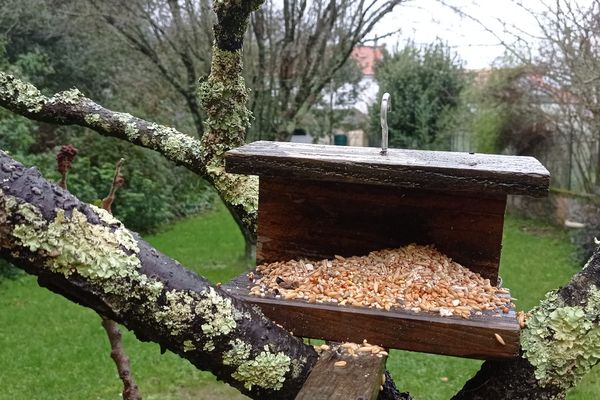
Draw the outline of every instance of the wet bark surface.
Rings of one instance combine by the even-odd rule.
[[[230,384],[252,398],[294,399],[317,359],[314,349],[264,317],[259,311],[231,297],[219,288],[214,287],[206,280],[158,251],[134,234],[139,248],[140,273],[163,283],[165,287],[157,302],[166,304],[165,293],[169,291],[188,291],[200,293],[212,287],[220,297],[231,299],[234,310],[247,316],[238,322],[236,327],[229,335],[215,337],[215,351],[204,351],[197,349],[186,351],[180,345],[187,332],[172,335],[167,328],[146,312],[150,297],[142,296],[126,308],[117,307],[120,297],[126,294],[106,293],[101,284],[74,273],[67,277],[61,273],[54,272],[44,266],[50,256],[42,251],[32,251],[20,244],[18,239],[10,235],[15,225],[24,222],[14,215],[0,215],[1,226],[0,255],[26,271],[37,276],[40,285],[79,304],[92,309],[122,324],[134,332],[139,340],[156,342],[165,350],[169,350],[187,359],[200,369],[212,371],[219,379]],[[75,209],[85,215],[90,224],[105,224],[91,207],[81,202],[66,191],[44,180],[35,168],[26,169],[4,153],[0,152],[0,203],[10,196],[22,204],[27,203],[36,208],[47,221],[54,220],[58,210],[65,210],[67,216]],[[253,354],[263,351],[265,345],[285,354],[292,360],[303,360],[302,368],[297,377],[292,377],[289,372],[281,390],[269,390],[254,386],[250,391],[231,376],[236,368],[222,364],[222,354],[230,348],[229,342],[238,338],[251,345]],[[201,326],[206,322],[198,317],[190,327],[191,331],[202,332]]]

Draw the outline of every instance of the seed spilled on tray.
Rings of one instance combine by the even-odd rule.
[[[400,248],[375,251],[366,256],[341,257],[337,256],[331,260],[310,261],[306,260],[294,260],[258,265],[257,272],[262,276],[247,276],[253,285],[249,293],[256,296],[303,300],[312,303],[333,303],[389,310],[397,308],[418,312],[425,311],[438,313],[442,316],[458,315],[467,318],[472,314],[481,315],[483,311],[495,311],[507,313],[513,305],[507,290],[493,286],[489,280],[461,265],[431,246],[411,244]]]

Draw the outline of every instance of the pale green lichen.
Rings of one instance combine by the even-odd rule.
[[[73,105],[78,103],[83,96],[83,95],[77,88],[73,88],[68,90],[58,93],[49,99],[49,103],[62,103],[69,104]]]
[[[117,121],[122,124],[124,131],[129,141],[135,141],[139,136],[139,130],[136,123],[134,118],[131,114],[127,113],[116,113],[116,117]]]
[[[242,56],[240,51],[229,51],[214,47],[211,68],[211,74],[208,79],[200,84],[198,93],[200,101],[207,114],[205,122],[206,131],[202,139],[202,159],[206,166],[206,170],[212,182],[224,200],[231,205],[242,208],[246,214],[243,218],[244,225],[253,227],[256,222],[256,215],[258,204],[258,178],[225,173],[224,162],[224,154],[227,150],[244,144],[245,133],[250,125],[252,114],[246,106],[248,98],[248,92],[242,74]]]
[[[35,229],[42,229],[46,224],[45,220],[37,208],[30,204],[25,203],[20,205],[17,201],[10,197],[7,197],[7,201],[6,205],[14,210],[15,214],[19,216],[24,220],[28,222]],[[0,194],[2,194],[1,190]]]
[[[192,324],[196,317],[200,317],[205,322],[201,326],[204,343],[203,347],[207,352],[215,349],[212,339],[221,335],[227,335],[237,326],[236,317],[240,318],[232,304],[231,299],[220,296],[212,287],[198,293],[189,291],[182,291],[172,290],[165,293],[166,304],[161,307],[155,314],[156,320],[165,324],[173,335],[177,335],[185,331]]]
[[[139,132],[139,128],[138,130],[137,125],[135,122],[131,122],[125,125],[125,134],[129,137],[135,137]]]
[[[101,116],[99,114],[95,113],[93,114],[85,115],[84,117],[84,121],[88,124],[92,126],[95,126],[99,124],[101,120]]]
[[[290,361],[290,357],[281,352],[277,353],[270,350],[268,345],[264,345],[264,350],[255,359],[250,359],[252,346],[238,338],[229,342],[231,348],[223,353],[223,364],[230,366],[237,366],[236,371],[232,375],[233,378],[243,383],[246,388],[250,390],[256,385],[264,388],[277,390],[281,388],[282,384],[285,380],[285,375],[292,369],[292,375],[299,376],[303,362],[299,360]]]
[[[32,251],[42,250],[51,257],[47,261],[48,267],[55,272],[59,272],[67,276],[75,272],[86,278],[109,278],[114,276],[127,277],[141,265],[135,254],[138,252],[137,243],[129,231],[123,228],[118,228],[113,231],[109,227],[89,223],[86,216],[75,208],[69,217],[63,209],[57,209],[55,219],[45,226],[39,226],[41,215],[24,217],[31,223],[15,225],[13,233],[25,247]],[[28,208],[24,207],[19,212],[24,216],[23,211]]]
[[[204,345],[203,348],[204,351],[210,352],[214,350],[215,349],[215,345],[213,341],[211,340],[207,340]]]
[[[183,351],[186,352],[192,351],[196,349],[196,348],[192,341],[190,340],[185,340],[183,343]]]
[[[293,379],[297,379],[301,374],[303,370],[304,365],[306,364],[307,359],[306,357],[302,357],[299,359],[293,359],[291,362],[291,371],[292,371],[291,375]]]
[[[225,151],[243,144],[246,131],[250,125],[252,114],[246,106],[248,99],[248,92],[242,74],[242,56],[241,51],[229,51],[214,47],[211,66],[211,73],[208,79],[199,85],[198,96],[203,108],[207,114],[205,122],[206,132],[203,138],[204,145],[203,152],[203,159],[207,162],[215,158],[221,159]]]
[[[109,212],[108,211],[104,209],[91,204],[88,206],[96,213],[100,220],[106,224],[111,225],[120,226],[118,227],[123,227],[122,223]]]
[[[549,293],[539,306],[532,310],[531,315],[527,320],[527,327],[521,332],[521,345],[524,351],[524,356],[535,368],[535,375],[542,386],[553,385],[566,389],[575,385],[594,365],[600,361],[600,326],[598,322],[598,316],[600,312],[600,292],[596,287],[592,287],[588,294],[586,306],[567,306],[556,292]]]
[[[202,291],[203,298],[197,304],[195,309],[198,314],[202,315],[205,322],[201,327],[205,337],[211,339],[217,336],[229,334],[237,325],[234,313],[234,309],[232,304],[231,299],[221,296],[211,287],[206,290]]]
[[[4,212],[17,218],[18,222],[12,230],[11,235],[19,241],[24,247],[33,252],[43,252],[46,256],[45,267],[54,272],[69,276],[75,273],[96,283],[107,293],[126,293],[129,298],[139,298],[142,293],[155,301],[164,288],[162,282],[149,278],[138,271],[140,264],[137,254],[139,250],[135,238],[121,223],[105,210],[90,206],[100,220],[109,226],[90,223],[85,214],[74,208],[69,216],[63,209],[55,209],[55,217],[50,221],[46,221],[40,212],[33,205],[19,202],[11,196],[7,195],[0,191]]]
[[[121,124],[128,140],[134,142],[139,141],[142,145],[156,150],[172,161],[190,163],[200,158],[200,151],[201,145],[198,140],[180,132],[173,128],[151,123],[146,128],[152,134],[141,134],[137,119],[127,113],[116,113],[116,119]]]
[[[251,345],[245,342],[238,338],[234,340],[229,342],[231,348],[223,353],[223,365],[233,365],[237,366],[248,360],[252,347]]]
[[[285,380],[285,376],[290,370],[290,366],[291,362],[290,357],[283,353],[271,353],[266,345],[263,350],[256,358],[242,362],[232,375],[233,378],[243,383],[244,387],[250,391],[254,385],[267,389],[277,390],[281,389]]]
[[[178,335],[188,327],[194,319],[195,315],[193,311],[194,298],[186,292],[182,291],[172,290],[165,293],[166,304],[163,305],[155,314],[155,319],[159,322],[163,322],[173,335]]]
[[[142,287],[145,295],[152,301],[156,301],[162,292],[164,288],[164,284],[160,281],[153,279],[149,278],[148,275],[140,274],[135,277],[135,281]],[[138,292],[134,290],[129,294],[133,297],[139,298]]]
[[[258,209],[258,176],[248,176],[226,173],[223,165],[217,161],[213,161],[206,166],[207,172],[211,177],[216,188],[227,202],[235,206],[241,206],[247,214],[254,217]],[[243,221],[247,223],[252,223],[255,221]]]
[[[96,113],[92,113],[94,114],[89,114],[84,116],[84,120],[90,127],[95,128],[100,128],[109,131],[111,130],[111,126],[109,122],[104,119],[102,119],[101,115]]]
[[[9,74],[0,71],[0,98],[13,101],[17,103],[19,107],[23,107],[30,112],[39,112],[48,99],[34,86],[29,83],[20,80]]]
[[[199,156],[199,149],[200,143],[195,139],[185,134],[179,132],[172,128],[161,127],[156,130],[157,134],[161,139],[161,151],[170,159],[174,161],[188,161],[188,154],[195,151],[197,148]]]

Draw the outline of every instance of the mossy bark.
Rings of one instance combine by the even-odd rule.
[[[207,179],[215,187],[247,239],[251,244],[255,239],[258,197],[258,186],[256,178],[226,174],[222,160],[223,152],[241,141],[230,141],[221,146],[216,144],[205,150],[201,141],[172,128],[138,118],[126,113],[109,110],[82,95],[79,91],[74,90],[58,93],[50,97],[42,95],[36,87],[0,71],[0,106],[34,120],[63,125],[78,125],[92,129],[103,135],[117,138],[157,151],[170,160]],[[238,134],[243,138],[243,130],[237,130]],[[214,135],[213,140],[219,140]],[[207,139],[207,143],[213,143]]]
[[[452,398],[456,400],[511,399],[515,400],[536,399],[541,400],[564,399],[568,390],[576,384],[600,359],[600,251],[597,249],[587,265],[571,279],[569,283],[557,291],[550,292],[539,306],[530,311],[526,326],[521,334],[522,357],[509,361],[486,361],[479,372]]]
[[[66,191],[44,180],[36,169],[27,169],[0,151],[0,255],[32,274],[37,275],[41,285],[122,324],[134,332],[139,339],[154,342],[188,360],[198,368],[211,371],[219,378],[254,399],[293,399],[305,380],[317,357],[313,349],[267,319],[257,310],[239,301],[151,247],[105,211],[82,203]]]
[[[198,90],[200,102],[207,115],[205,122],[205,133],[202,138],[203,161],[218,179],[214,181],[217,190],[234,217],[244,236],[246,245],[246,258],[250,264],[254,262],[252,258],[256,244],[256,212],[258,205],[258,180],[254,178],[224,173],[224,155],[226,151],[244,144],[247,130],[250,126],[252,115],[247,106],[248,92],[242,74],[243,69],[242,50],[244,37],[249,21],[250,13],[254,11],[262,4],[263,0],[243,1],[221,0],[213,2],[213,7],[217,16],[217,22],[213,27],[215,39],[213,50],[210,75],[206,81],[200,83]],[[247,215],[252,215],[253,220],[248,220]]]

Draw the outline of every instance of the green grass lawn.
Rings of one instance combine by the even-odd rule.
[[[113,363],[109,356],[109,345],[98,316],[92,311],[76,305],[38,286],[34,277],[24,275],[15,280],[0,281],[0,400],[71,400],[120,399],[121,386]],[[158,234],[146,238],[152,245],[215,282],[228,280],[244,271],[244,244],[235,224],[223,207],[219,206],[215,211],[179,223]],[[216,382],[212,374],[199,371],[186,361],[168,352],[161,356],[158,345],[139,342],[130,332],[124,332],[125,347],[131,358],[133,372],[145,400],[192,400],[239,399],[246,398],[227,385]]]
[[[109,356],[108,343],[96,314],[38,287],[34,278],[22,275],[19,279],[0,281],[0,400],[65,399],[120,399],[120,384]],[[510,287],[520,309],[527,309],[536,304],[546,291],[566,282],[577,269],[570,257],[572,248],[565,232],[534,222],[508,218],[506,227],[501,272],[506,286]],[[179,223],[147,239],[154,246],[215,282],[224,282],[243,271],[243,241],[235,225],[223,207],[219,206],[215,211]],[[234,389],[215,381],[211,374],[198,371],[187,362],[170,353],[161,356],[157,345],[137,341],[133,335],[125,332],[125,345],[132,359],[133,370],[145,400],[243,399]],[[412,393],[419,399],[449,399],[479,367],[480,361],[396,351],[392,351],[388,365],[399,387]],[[596,369],[569,395],[569,400],[597,399],[600,392],[600,370]]]

